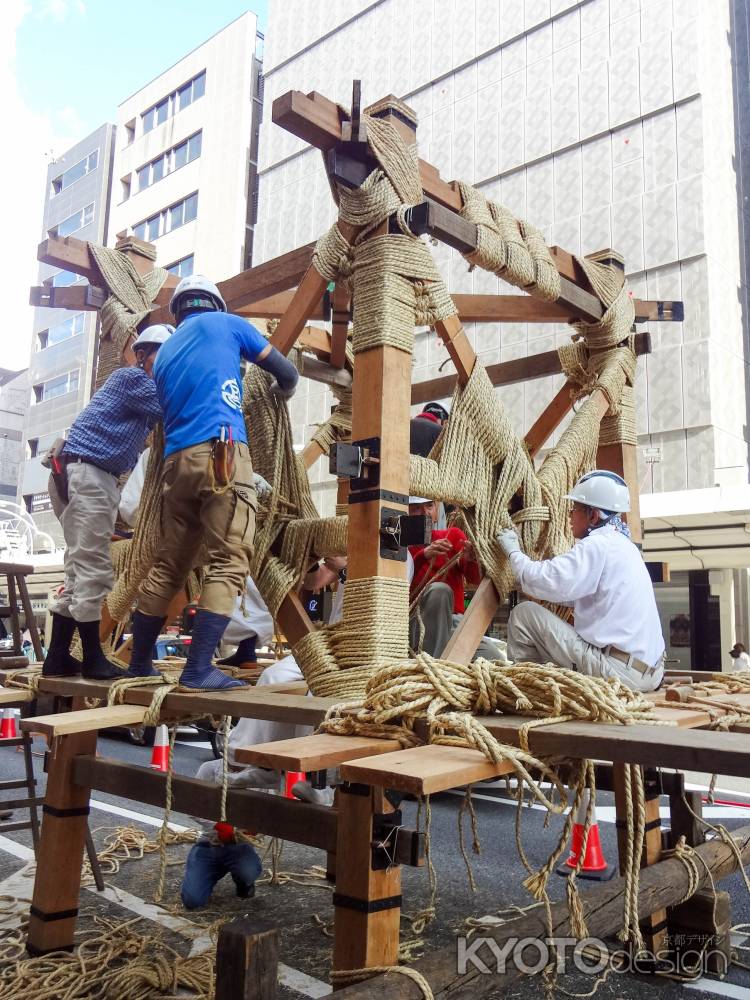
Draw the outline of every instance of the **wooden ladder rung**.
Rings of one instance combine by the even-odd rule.
[[[399,745],[396,740],[341,736],[326,734],[317,734],[309,736],[278,741],[235,749],[234,755],[237,762],[257,765],[278,770],[297,771],[313,771],[336,767],[343,762],[394,751]]]
[[[426,745],[341,764],[341,777],[346,781],[394,789],[419,795],[431,794],[510,773],[514,770],[509,762],[491,763],[481,751],[466,748],[435,745]]]
[[[19,688],[10,688],[0,687],[0,704],[5,706],[30,702],[33,698],[32,691]]]
[[[142,723],[147,711],[145,707],[133,705],[118,705],[21,719],[21,730],[41,734],[51,738],[59,736],[95,731],[112,727],[137,725]]]

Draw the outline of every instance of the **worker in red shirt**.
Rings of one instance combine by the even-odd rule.
[[[440,657],[450,637],[460,623],[465,609],[465,583],[478,584],[483,575],[467,536],[459,528],[451,527],[444,530],[433,530],[430,544],[426,546],[409,546],[414,562],[414,574],[410,589],[410,646],[416,651],[420,646],[420,619],[423,630],[421,649],[433,656]],[[427,516],[435,523],[437,516],[437,502],[421,497],[409,497],[409,514]],[[503,658],[499,647],[485,636],[474,654],[492,660]]]

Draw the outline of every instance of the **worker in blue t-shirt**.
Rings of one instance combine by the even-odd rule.
[[[217,287],[205,277],[194,275],[180,281],[169,304],[177,324],[176,332],[162,351],[153,372],[164,416],[165,445],[163,478],[162,535],[154,564],[141,587],[133,620],[133,643],[129,674],[136,676],[153,676],[152,652],[170,604],[198,560],[201,548],[206,552],[205,573],[188,658],[179,683],[188,689],[218,689],[242,686],[211,665],[212,657],[232,614],[237,596],[244,590],[252,552],[257,501],[242,409],[241,357],[275,376],[272,391],[286,400],[293,395],[298,378],[297,369],[246,320],[226,313],[226,305]]]

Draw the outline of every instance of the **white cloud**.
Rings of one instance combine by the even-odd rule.
[[[3,328],[0,337],[0,367],[19,369],[28,366],[33,317],[33,310],[28,304],[30,286],[37,283],[36,248],[43,236],[42,227],[47,165],[51,156],[63,152],[82,137],[80,119],[70,110],[54,119],[47,113],[32,110],[21,97],[16,77],[15,53],[17,32],[25,17],[34,16],[41,7],[32,8],[21,0],[5,0],[3,7],[3,30],[0,34],[0,91],[3,95],[3,132],[8,139],[4,155],[0,159],[0,188],[5,194],[2,219],[5,242],[13,251],[4,255],[3,268],[4,306]],[[79,13],[86,10],[81,0],[44,0],[42,7],[52,6]]]
[[[59,23],[65,20],[72,15],[84,16],[86,12],[86,6],[83,0],[41,0],[43,1],[35,6],[35,17],[38,19],[51,19]]]

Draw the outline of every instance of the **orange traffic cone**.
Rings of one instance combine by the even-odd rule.
[[[292,788],[297,782],[306,780],[306,772],[299,772],[287,771],[285,775],[285,786],[284,797],[289,798],[295,798],[292,793]]]
[[[596,816],[594,808],[586,842],[584,858],[576,877],[605,882],[613,877],[616,868],[608,865],[603,855]],[[575,817],[571,840],[571,852],[567,860],[557,869],[557,874],[565,876],[570,875],[576,870],[583,846],[583,838],[590,793],[587,788],[583,794]]]
[[[13,739],[18,737],[18,730],[15,712],[12,708],[5,708],[3,712],[2,720],[0,724],[0,739]]]
[[[168,730],[166,725],[157,725],[152,751],[152,755],[150,767],[164,772],[168,772],[170,751]]]

